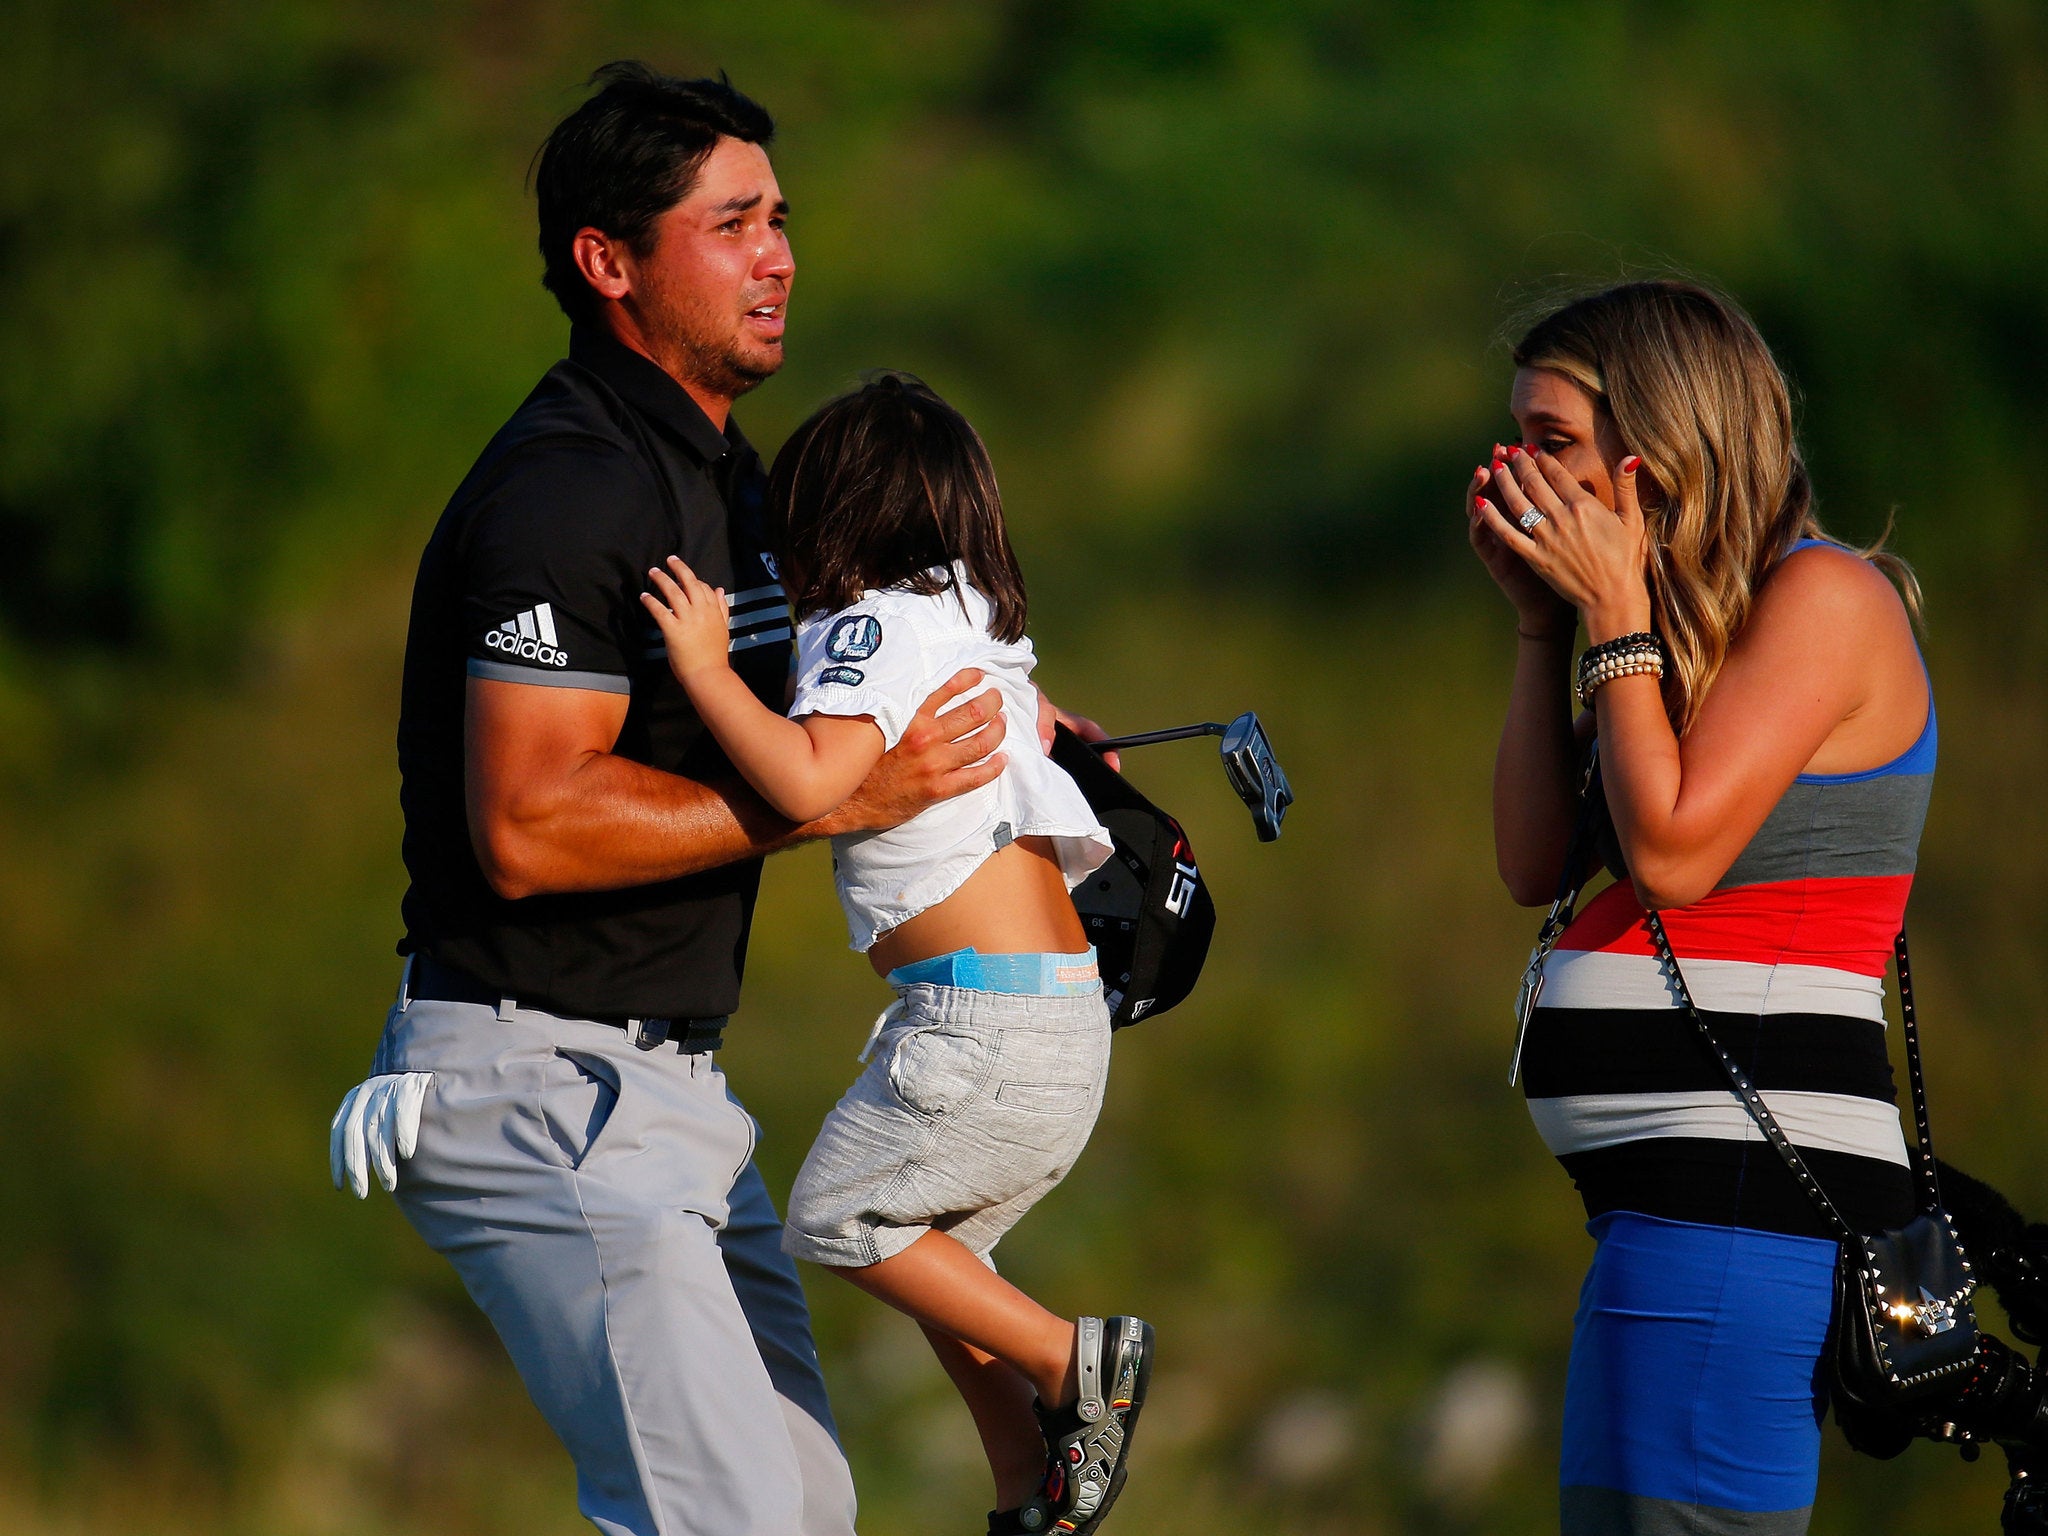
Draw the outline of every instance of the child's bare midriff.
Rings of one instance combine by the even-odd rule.
[[[870,948],[868,957],[879,976],[916,961],[970,947],[984,954],[1084,953],[1089,946],[1049,838],[1030,836],[1015,840],[988,858],[958,890],[941,902],[893,928]]]

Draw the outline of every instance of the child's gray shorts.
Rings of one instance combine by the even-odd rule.
[[[1100,989],[1084,995],[1044,996],[918,985],[903,988],[877,1036],[865,1070],[828,1116],[793,1184],[782,1246],[790,1255],[839,1268],[873,1264],[902,1251],[928,1230],[943,1230],[984,1258],[1015,1222],[1068,1173],[1087,1141],[1102,1104],[1110,1050],[1109,1016]]]

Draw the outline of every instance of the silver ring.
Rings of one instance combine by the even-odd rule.
[[[1546,514],[1532,507],[1521,514],[1517,520],[1518,526],[1524,533],[1532,532],[1534,528],[1546,519]]]

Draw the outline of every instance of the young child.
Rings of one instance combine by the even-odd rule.
[[[643,599],[659,624],[675,674],[736,769],[781,814],[802,823],[837,808],[897,741],[922,698],[961,667],[980,667],[1000,693],[1009,727],[1001,776],[892,830],[833,838],[835,878],[856,947],[898,993],[862,1054],[866,1070],[826,1119],[791,1192],[784,1249],[834,1270],[918,1320],[974,1416],[997,1486],[990,1533],[1094,1532],[1117,1496],[1153,1360],[1152,1328],[1136,1317],[1063,1319],[997,1276],[988,1256],[1000,1237],[1071,1169],[1102,1106],[1110,1046],[1109,1011],[1069,890],[1112,853],[1111,842],[1070,777],[1041,752],[1024,591],[986,450],[969,423],[916,378],[887,374],[818,410],[786,443],[772,469],[767,530],[799,623],[795,692],[787,719],[762,706],[729,665],[725,598],[674,558]]]

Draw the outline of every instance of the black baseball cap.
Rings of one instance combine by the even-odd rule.
[[[1113,1029],[1171,1010],[1192,991],[1207,956],[1216,920],[1214,905],[1182,826],[1103,761],[1099,754],[1062,725],[1057,728],[1050,757],[1073,778],[1115,844],[1113,856],[1073,889],[1073,901],[1098,958]]]

